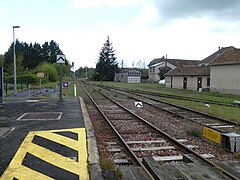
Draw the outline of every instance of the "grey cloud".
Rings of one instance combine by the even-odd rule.
[[[155,0],[155,4],[157,8],[162,19],[169,20],[178,18],[183,19],[181,18],[186,18],[190,16],[194,17],[198,17],[209,16],[215,19],[238,20],[239,17],[240,19],[240,1],[238,0]]]

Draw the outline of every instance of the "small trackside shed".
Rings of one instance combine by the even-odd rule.
[[[123,70],[118,73],[115,73],[114,81],[120,82],[135,83],[140,83],[141,81],[141,72],[136,70]]]
[[[165,86],[170,88],[187,89],[192,90],[196,90],[198,91],[204,89],[209,89],[210,85],[210,67],[208,66],[196,66],[194,67],[179,67],[172,70],[165,74]]]
[[[211,85],[210,90],[212,91],[224,93],[230,93],[240,95],[240,49],[239,49],[232,47],[222,54],[217,58],[210,64],[211,72],[210,74],[211,78]]]

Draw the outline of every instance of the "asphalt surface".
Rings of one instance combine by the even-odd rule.
[[[13,158],[18,149],[25,138],[31,131],[54,130],[65,129],[80,128],[84,127],[84,123],[82,113],[80,110],[81,106],[78,98],[68,97],[64,97],[62,101],[60,101],[56,93],[52,89],[52,95],[49,99],[49,91],[43,90],[46,94],[46,98],[42,93],[35,92],[35,96],[32,92],[29,97],[29,92],[27,91],[20,93],[19,92],[17,97],[9,97],[4,103],[0,104],[0,177],[6,169]],[[41,138],[34,138],[35,143],[45,143],[46,141],[42,142]],[[74,132],[67,132],[70,134],[74,134]],[[41,95],[41,98],[38,98],[38,95]],[[23,161],[26,165],[28,162]],[[29,154],[27,158],[31,158]],[[34,97],[34,101],[28,99],[33,99]],[[61,116],[59,119],[59,114]]]

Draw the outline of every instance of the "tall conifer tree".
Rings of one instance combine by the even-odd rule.
[[[116,60],[117,59],[115,55],[115,50],[113,50],[112,43],[110,43],[109,36],[108,36],[106,41],[100,51],[99,56],[98,63],[97,61],[95,72],[96,70],[95,79],[98,80],[109,81],[113,81],[114,79],[115,72],[118,71],[118,64]]]

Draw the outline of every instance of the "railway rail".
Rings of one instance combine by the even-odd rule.
[[[145,158],[150,156],[156,159],[161,159],[168,158],[168,161],[172,161],[170,157],[180,157],[178,156],[186,157],[185,154],[189,154],[192,155],[198,159],[197,162],[201,161],[205,163],[206,166],[210,166],[221,171],[224,177],[218,177],[221,178],[239,179],[224,169],[210,161],[205,158],[191,149],[192,148],[190,144],[188,145],[184,144],[184,139],[179,139],[177,140],[165,133],[158,128],[141,117],[135,114],[102,92],[96,89],[92,86],[87,86],[94,89],[94,91],[98,92],[102,97],[106,98],[103,102],[99,101],[98,104],[83,85],[85,91],[98,110],[107,122],[118,138],[121,143],[121,147],[120,148],[116,142],[105,142],[110,146],[109,150],[114,153],[118,153],[118,155],[112,155],[118,157],[118,160],[123,157],[126,160],[121,162],[129,163],[133,163],[135,166],[139,166],[145,172],[145,176],[149,179],[160,179],[157,173],[151,167],[147,165],[149,160]],[[174,163],[177,159],[172,158]],[[124,147],[124,151],[122,151],[122,147]]]
[[[149,95],[164,98],[173,99],[189,101],[205,103],[206,104],[213,104],[222,106],[233,107],[240,107],[238,103],[234,102],[223,102],[216,100],[209,100],[193,97],[187,97],[178,95],[170,94],[157,93],[155,92],[142,91],[131,89],[125,88],[121,88],[111,87],[111,89],[120,90],[124,90],[122,91],[128,92],[141,93],[143,95]],[[109,86],[97,85],[100,87],[105,88],[109,88]]]
[[[159,99],[159,97],[148,94],[142,93],[131,92],[113,88],[113,89],[108,87],[107,89],[105,86],[105,89],[111,90],[115,92],[119,93],[123,95],[126,95],[137,100],[137,101],[141,101],[151,106],[162,109],[163,110],[175,115],[176,116],[187,119],[194,122],[198,123],[204,126],[212,129],[221,133],[227,133],[236,131],[240,131],[239,130],[240,123],[234,122],[233,121],[222,118],[205,113],[182,106]]]

